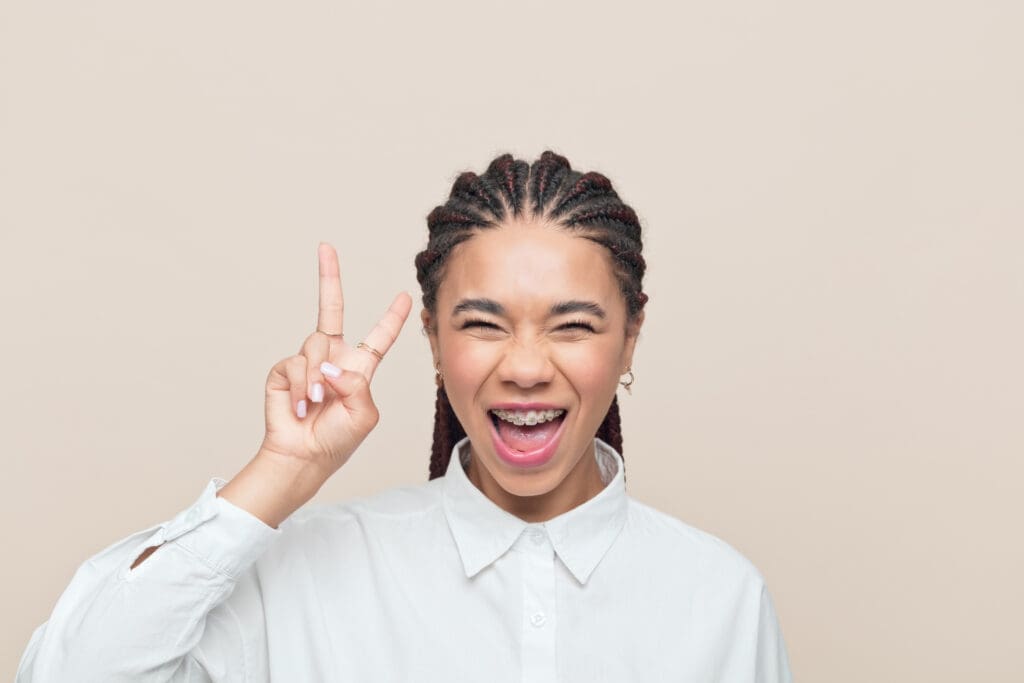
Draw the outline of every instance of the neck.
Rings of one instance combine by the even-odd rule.
[[[467,477],[487,498],[506,511],[529,523],[539,523],[544,522],[577,507],[598,494],[605,487],[595,456],[595,446],[592,440],[587,449],[564,479],[548,492],[532,496],[519,496],[506,491],[479,462],[479,458],[472,452],[466,471]]]

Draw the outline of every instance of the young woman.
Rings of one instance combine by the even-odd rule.
[[[533,165],[503,154],[481,174],[460,174],[446,203],[428,215],[429,242],[415,260],[423,295],[422,323],[431,345],[438,389],[429,482],[342,504],[301,508],[347,460],[379,420],[369,384],[411,310],[411,298],[400,293],[378,325],[358,343],[345,333],[337,256],[329,245],[320,245],[320,310],[318,324],[299,352],[272,367],[266,385],[266,434],[258,454],[229,482],[213,478],[195,504],[165,523],[134,534],[83,563],[47,621],[34,632],[19,669],[18,683],[69,681],[400,681],[579,682],[608,681],[777,682],[792,678],[770,595],[758,570],[726,544],[626,495],[616,391],[632,384],[631,360],[644,315],[640,224],[603,175],[575,172],[565,158],[547,151]]]

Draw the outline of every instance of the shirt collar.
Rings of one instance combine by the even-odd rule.
[[[622,457],[610,446],[600,439],[595,439],[595,454],[605,486],[598,494],[577,507],[539,525],[544,527],[559,558],[581,584],[585,584],[625,524],[627,505]],[[529,524],[501,508],[483,494],[468,478],[463,468],[469,459],[468,436],[454,446],[444,479],[443,507],[466,573],[470,578],[505,554],[512,546]]]

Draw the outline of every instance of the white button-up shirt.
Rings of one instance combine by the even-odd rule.
[[[215,494],[227,482],[214,477],[196,502],[169,522],[135,533],[82,563],[47,621],[31,635],[15,683],[148,681],[281,682],[294,683],[396,681],[575,683],[615,682],[772,683],[792,680],[784,644],[764,578],[750,562],[724,542],[627,496],[621,456],[599,439],[595,451],[606,487],[587,502],[544,523],[527,523],[498,507],[470,482],[463,469],[468,452],[465,439],[455,448],[445,477],[341,504],[305,506],[275,529]],[[165,544],[133,570],[129,567],[146,547]]]

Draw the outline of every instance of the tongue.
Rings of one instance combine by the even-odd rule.
[[[560,425],[563,417],[559,417],[554,420],[547,421],[533,426],[525,425],[519,426],[499,419],[497,430],[502,441],[513,450],[528,452],[539,449],[552,438]]]

